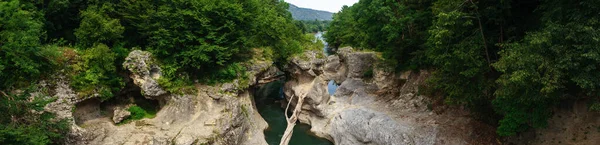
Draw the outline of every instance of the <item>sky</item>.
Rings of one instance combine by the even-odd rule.
[[[337,12],[341,10],[342,6],[346,5],[350,6],[359,1],[360,0],[284,0],[287,2],[295,5],[299,7],[308,8],[318,10],[322,10],[336,13]]]

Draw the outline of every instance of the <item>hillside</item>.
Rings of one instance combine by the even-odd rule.
[[[317,19],[318,20],[325,20],[329,21],[333,19],[332,18],[333,13],[325,11],[309,9],[307,8],[303,8],[290,4],[289,9],[290,12],[292,13],[293,19],[298,20],[313,20]]]

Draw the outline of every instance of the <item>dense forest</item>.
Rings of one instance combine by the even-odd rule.
[[[31,96],[31,91],[47,91],[37,85],[38,81],[50,79],[57,74],[64,75],[71,83],[71,87],[81,95],[100,94],[101,100],[108,100],[125,86],[124,77],[128,76],[121,65],[131,50],[144,50],[152,52],[163,70],[163,76],[158,82],[170,92],[183,91],[196,80],[205,83],[215,83],[229,81],[236,78],[245,71],[239,63],[250,59],[249,53],[255,49],[260,49],[276,62],[280,62],[297,53],[313,43],[313,38],[307,37],[296,24],[288,11],[288,4],[279,0],[197,0],[193,1],[177,0],[72,0],[0,0],[0,111],[0,144],[61,144],[69,127],[65,120],[56,120],[53,115],[43,111],[43,107],[54,99],[46,96]]]
[[[0,144],[62,144],[69,130],[70,121],[57,119],[55,115],[44,111],[44,106],[54,100],[49,89],[39,82],[52,83],[58,77],[69,80],[71,88],[81,95],[98,94],[102,101],[109,100],[125,87],[127,74],[122,65],[131,50],[143,50],[151,52],[162,69],[163,76],[158,80],[161,86],[173,93],[189,91],[194,82],[212,84],[231,81],[243,75],[245,70],[241,63],[249,60],[255,52],[261,52],[278,65],[282,65],[292,56],[315,46],[314,38],[307,33],[326,31],[325,38],[331,47],[351,46],[358,49],[381,52],[384,63],[377,66],[393,69],[398,72],[409,70],[432,70],[432,76],[419,92],[440,100],[447,104],[465,106],[472,110],[474,117],[497,126],[497,135],[512,136],[531,128],[544,128],[557,106],[577,100],[587,100],[589,110],[600,111],[600,1],[593,0],[361,0],[353,6],[346,6],[329,21],[315,20],[295,21],[288,10],[289,4],[280,0],[48,0],[0,0],[0,111]]]
[[[322,32],[326,31],[327,28],[331,22],[332,21],[325,21],[315,20],[311,21],[307,20],[298,20],[294,22],[296,22],[296,26],[300,28],[302,32],[307,33],[313,33]]]
[[[382,52],[387,63],[383,66],[393,67],[396,71],[409,70],[433,70],[433,77],[428,80],[429,85],[420,91],[442,98],[446,104],[462,105],[470,107],[478,118],[492,124],[497,124],[497,133],[502,136],[511,136],[530,128],[541,128],[546,126],[553,109],[562,104],[582,99],[588,100],[590,110],[600,111],[599,95],[600,83],[600,9],[600,0],[579,0],[573,1],[555,0],[367,0],[361,0],[357,4],[343,8],[341,12],[335,14],[326,34],[326,41],[333,47],[348,46]]]
[[[333,13],[331,12],[319,10],[309,9],[311,8],[303,8],[290,4],[289,9],[287,9],[291,12],[293,19],[297,20],[310,21],[314,20],[325,21],[331,21]]]

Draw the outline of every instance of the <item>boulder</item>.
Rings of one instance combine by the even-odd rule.
[[[376,61],[376,53],[372,52],[358,52],[354,53],[349,53],[346,59],[348,67],[348,73],[347,77],[350,78],[362,78],[369,70],[373,74],[374,64]]]
[[[125,58],[125,62],[123,64],[124,67],[131,72],[130,78],[132,78],[135,84],[140,87],[143,95],[148,99],[158,99],[156,98],[167,93],[159,84],[157,80],[162,76],[161,69],[154,61],[150,52],[138,50],[134,50]]]
[[[113,112],[113,116],[112,119],[114,123],[119,123],[131,115],[131,111],[130,113],[127,109],[119,107],[116,107]]]

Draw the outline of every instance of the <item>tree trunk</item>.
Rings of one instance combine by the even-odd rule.
[[[308,86],[304,90],[300,96],[298,96],[298,100],[294,110],[293,109],[292,116],[288,117],[287,114],[288,109],[294,97],[294,95],[292,95],[285,110],[285,114],[287,122],[287,126],[283,136],[281,140],[280,145],[288,145],[293,133],[293,128],[295,127],[297,120],[297,118],[301,111],[301,107],[306,96],[311,89],[314,84],[316,79],[313,79],[312,83]]]

